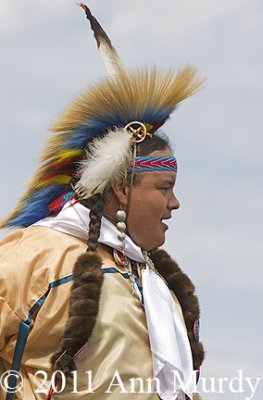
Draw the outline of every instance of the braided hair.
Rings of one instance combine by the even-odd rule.
[[[76,262],[73,270],[74,278],[69,303],[68,318],[62,338],[60,350],[51,357],[52,370],[61,370],[66,376],[72,371],[76,369],[74,356],[85,344],[91,335],[96,322],[97,315],[99,310],[99,301],[101,289],[103,281],[103,275],[101,271],[102,261],[100,257],[96,252],[100,230],[103,205],[103,199],[100,194],[96,194],[89,199],[82,202],[90,209],[89,235],[87,252],[81,255]]]

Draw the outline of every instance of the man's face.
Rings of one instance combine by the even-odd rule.
[[[179,208],[179,203],[173,192],[173,188],[176,180],[176,173],[171,171],[151,171],[142,174],[141,178],[138,184],[132,187],[127,223],[127,227],[128,233],[135,243],[140,246],[143,250],[149,251],[156,247],[161,246],[165,240],[165,233],[168,227],[163,220],[171,218],[172,210]],[[163,155],[165,156],[172,155],[171,150],[168,148],[161,151],[155,151],[150,155]]]

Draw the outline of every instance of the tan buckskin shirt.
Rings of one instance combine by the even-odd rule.
[[[26,345],[24,351],[20,369],[21,381],[16,382],[21,386],[13,398],[19,400],[45,400],[51,383],[55,381],[55,375],[51,373],[49,361],[52,354],[58,350],[61,338],[67,318],[68,304],[72,282],[72,270],[77,257],[86,251],[87,246],[84,240],[45,227],[35,226],[16,231],[5,238],[0,247],[0,375],[10,370],[21,320],[27,322],[31,308],[45,297],[42,305],[34,312]],[[77,371],[72,374],[72,378],[62,379],[59,394],[54,393],[52,399],[57,400],[107,400],[155,400],[159,398],[155,391],[152,367],[152,359],[144,310],[129,281],[118,273],[105,273],[101,294],[99,312],[94,330],[86,348],[77,361]],[[103,260],[103,268],[113,267],[122,272],[126,272],[115,264],[110,248],[100,244],[98,251]],[[0,399],[5,400],[6,394],[3,388],[0,388]],[[178,301],[173,294],[177,309],[181,309]],[[199,400],[199,394],[194,394],[192,399]],[[50,284],[55,282],[59,285],[50,288]]]

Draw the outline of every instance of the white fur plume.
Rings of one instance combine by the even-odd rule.
[[[105,188],[108,184],[111,185],[121,179],[126,177],[127,171],[132,159],[131,140],[130,134],[123,128],[119,128],[109,132],[102,138],[95,139],[89,146],[86,154],[88,158],[82,162],[80,166],[81,172],[81,176],[75,187],[77,194],[82,198],[88,198],[93,195],[98,193],[102,194]]]

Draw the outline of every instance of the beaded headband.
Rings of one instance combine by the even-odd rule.
[[[177,172],[177,162],[175,157],[173,156],[139,156],[135,158],[134,168],[134,172],[160,171],[168,171]],[[132,170],[133,166],[130,166],[128,169],[129,171]]]

